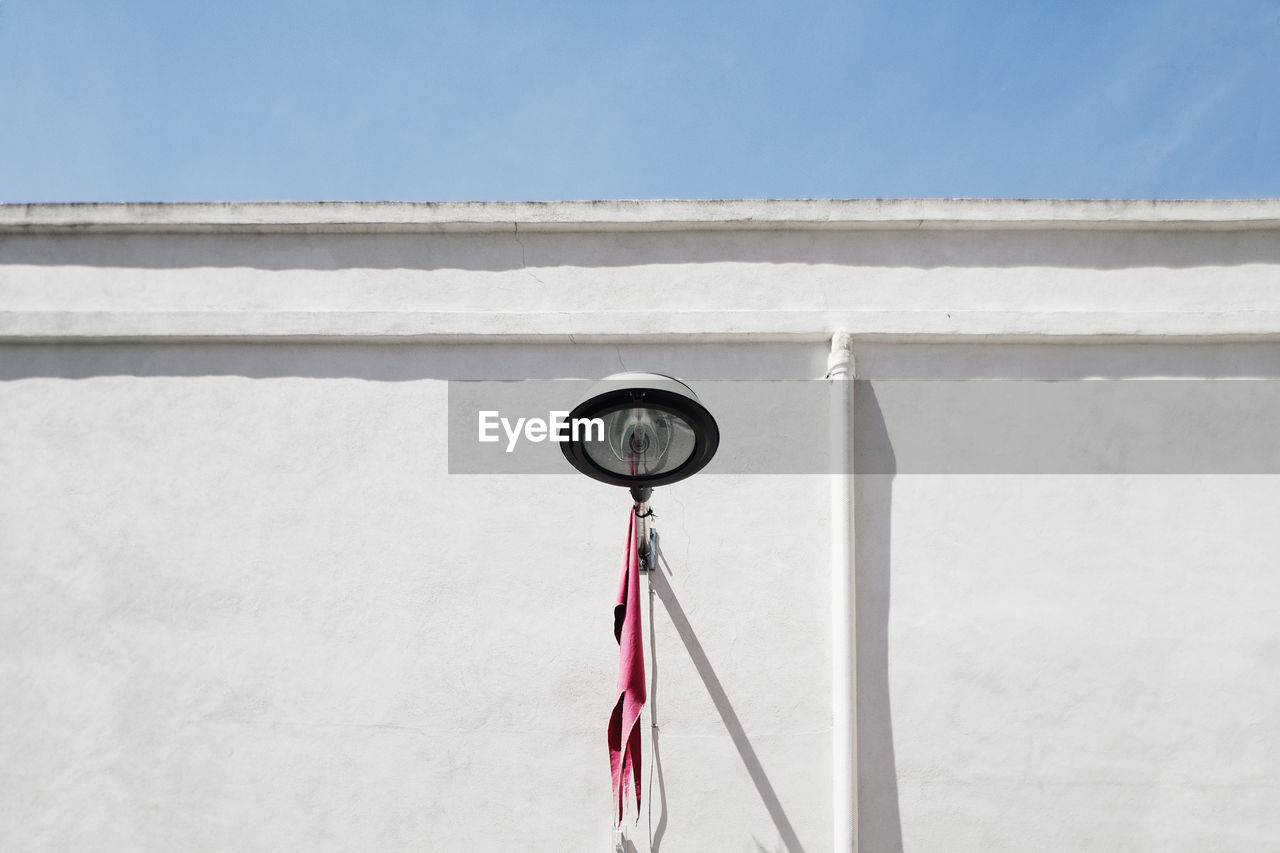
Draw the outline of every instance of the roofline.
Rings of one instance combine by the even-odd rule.
[[[0,204],[0,233],[155,233],[178,232],[233,233],[497,232],[532,231],[597,232],[624,231],[789,230],[1257,230],[1280,229],[1280,199],[1185,200],[1019,199],[769,199],[765,200],[625,200],[533,202],[259,202]]]

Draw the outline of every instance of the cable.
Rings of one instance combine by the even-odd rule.
[[[655,710],[656,702],[650,702],[649,707],[651,730],[651,749],[649,781],[647,796],[647,818],[649,845],[652,850],[653,842],[652,804],[653,806],[655,764],[657,748],[658,727],[656,721]],[[652,677],[654,686],[656,686],[656,631],[653,620],[654,616],[654,599],[655,593],[652,581],[652,572],[657,570],[657,561],[653,557],[653,538],[651,535],[650,554],[652,563],[647,578],[649,597],[650,647],[650,656],[654,663]],[[650,693],[657,693],[652,689]]]

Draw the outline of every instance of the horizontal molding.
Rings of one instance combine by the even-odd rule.
[[[639,200],[536,202],[319,202],[0,204],[0,233],[140,232],[289,233],[438,232],[741,230],[893,230],[916,229],[959,230],[1250,230],[1280,228],[1280,199],[1194,200],[933,199]]]
[[[181,341],[190,340],[261,341],[319,341],[542,342],[678,341],[687,343],[737,341],[820,341],[841,328],[864,340],[938,341],[1080,339],[1280,339],[1280,311],[1188,312],[1022,312],[913,310],[899,311],[743,311],[540,313],[347,311],[0,311],[0,342]]]

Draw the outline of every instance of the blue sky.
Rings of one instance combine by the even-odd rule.
[[[417,200],[805,197],[1280,197],[1280,4],[1279,0],[978,2],[726,2],[599,0],[588,2],[281,0],[198,2],[154,0],[0,0],[0,201]]]

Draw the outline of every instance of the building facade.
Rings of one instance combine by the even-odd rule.
[[[465,474],[451,464],[450,383],[590,378],[633,369],[670,374],[742,413],[723,420],[721,453],[707,472],[654,493],[663,560],[649,579],[643,805],[624,825],[624,848],[647,851],[1263,850],[1280,835],[1280,570],[1280,465],[1271,455],[1273,380],[1280,378],[1280,202],[854,201],[0,206],[0,721],[0,847],[12,850],[614,850],[605,731],[618,667],[612,611],[629,502],[624,491],[565,472]],[[790,388],[822,388],[816,409],[788,408]]]

